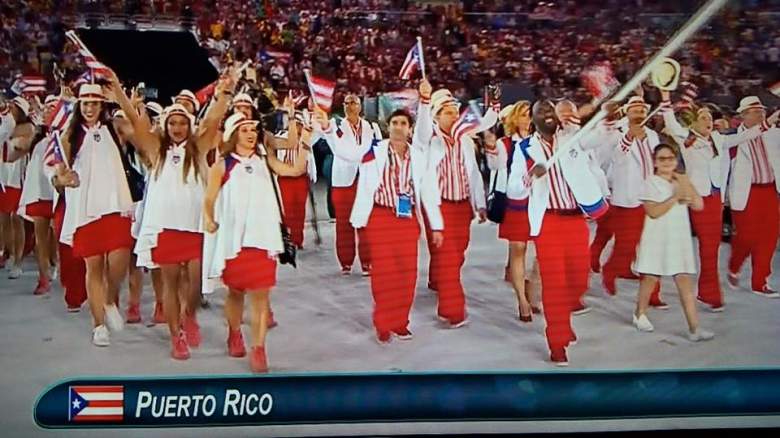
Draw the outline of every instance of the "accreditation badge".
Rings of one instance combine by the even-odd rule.
[[[412,203],[411,196],[406,194],[399,194],[396,205],[396,216],[400,218],[412,218]]]

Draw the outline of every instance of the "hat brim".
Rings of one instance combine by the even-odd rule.
[[[260,122],[257,120],[244,119],[233,125],[223,133],[223,142],[228,142],[232,136],[238,129],[240,127],[247,124],[254,124],[256,127]]]
[[[767,108],[766,106],[760,103],[755,103],[744,106],[740,106],[737,110],[737,113],[741,113],[748,110],[753,109],[761,109],[766,110]]]

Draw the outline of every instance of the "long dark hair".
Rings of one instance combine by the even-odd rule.
[[[62,136],[62,149],[63,157],[71,166],[80,147],[83,137],[83,132],[80,128],[85,121],[85,119],[80,109],[81,101],[75,103],[72,117]],[[109,122],[109,116],[105,102],[101,102],[101,109],[98,118],[98,122],[108,126],[111,130],[113,127]]]
[[[193,168],[195,180],[200,182],[202,175],[202,157],[196,143],[192,129],[192,125],[190,124],[190,130],[185,145],[185,150],[184,165],[182,171],[182,177],[185,184],[190,170]],[[166,159],[169,146],[175,142],[168,133],[167,122],[167,118],[162,130],[160,137],[160,147],[158,151],[158,159],[155,165],[155,178],[159,178],[163,165]]]

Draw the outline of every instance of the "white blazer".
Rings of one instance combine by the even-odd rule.
[[[735,157],[731,160],[729,170],[726,179],[728,185],[727,190],[731,210],[741,211],[745,209],[749,195],[753,177],[752,168],[752,162],[748,142],[744,141],[737,146],[737,151]],[[780,191],[780,129],[774,127],[764,131],[761,135],[764,142],[770,165],[775,176],[775,185],[777,190]],[[769,128],[765,124],[764,128]]]
[[[624,152],[620,146],[620,140],[611,144],[611,160],[607,176],[611,190],[611,203],[619,207],[632,208],[641,206],[640,195],[643,189],[645,180],[642,176],[642,161],[635,139],[628,152]],[[660,142],[658,134],[654,131],[646,127],[644,129],[648,140],[650,149],[653,150]],[[620,139],[628,129],[626,126],[625,131],[618,129]]]
[[[584,213],[594,218],[598,217],[606,212],[608,205],[604,199],[600,186],[595,175],[591,172],[589,164],[590,156],[579,144],[574,144],[564,153],[560,157],[558,163],[561,167],[563,176],[572,192],[579,207]],[[549,171],[539,178],[533,178],[531,184],[528,211],[531,236],[538,236],[541,231],[544,217],[548,207],[550,191],[549,186]],[[535,164],[541,164],[547,161],[538,138],[535,134],[531,138],[527,152]],[[573,131],[558,131],[556,142],[562,146]]]
[[[762,131],[759,125],[735,134],[723,135],[714,130],[711,135],[712,142],[718,155],[714,155],[709,142],[695,131],[684,127],[677,120],[672,110],[663,111],[664,123],[667,131],[680,146],[681,152],[685,165],[686,172],[700,197],[711,195],[713,187],[720,190],[721,201],[725,201],[726,193],[723,189],[727,180],[731,162],[729,153],[730,149],[759,136]],[[685,147],[685,143],[692,132],[696,137],[696,141],[689,147]]]
[[[486,151],[487,163],[490,170],[495,171],[496,185],[496,190],[505,192],[508,199],[515,200],[523,200],[528,198],[529,194],[529,188],[525,186],[523,180],[528,172],[526,160],[519,146],[524,139],[515,133],[511,138],[502,137],[497,144],[494,152]],[[511,141],[515,145],[512,164],[511,168],[511,172],[507,172],[508,153],[506,141]]]
[[[362,118],[360,119],[362,136],[360,146],[359,146],[347,119],[346,118],[337,123],[334,119],[331,119],[331,126],[337,125],[331,135],[324,135],[326,141],[334,156],[333,160],[331,181],[332,187],[348,187],[353,184],[358,171],[359,164],[354,162],[347,161],[342,158],[341,150],[346,151],[346,155],[350,155],[349,150],[361,149],[365,150],[371,145],[373,140],[382,140],[382,135],[379,126],[375,123],[371,123]]]

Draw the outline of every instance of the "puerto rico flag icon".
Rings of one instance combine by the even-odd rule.
[[[86,385],[81,386],[69,386],[69,421],[76,422],[119,422],[123,420],[124,397],[123,390],[123,386],[116,385],[112,386]]]

